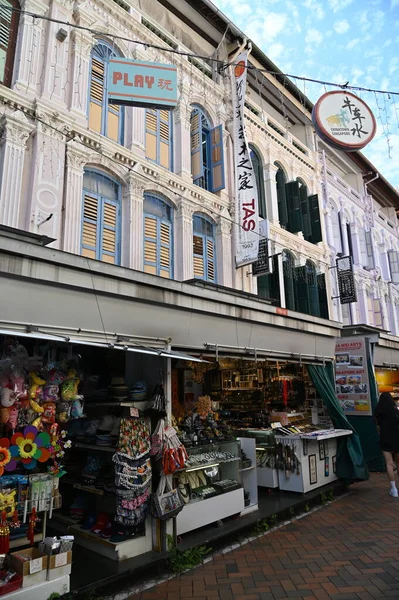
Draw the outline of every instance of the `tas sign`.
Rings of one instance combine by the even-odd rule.
[[[347,152],[354,152],[362,149],[374,138],[376,131],[376,122],[373,113],[364,101],[352,93],[344,91],[331,91],[323,95],[314,106],[312,113],[312,120],[317,133],[321,139],[334,148]]]

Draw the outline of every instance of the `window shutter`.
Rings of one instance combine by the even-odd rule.
[[[207,236],[206,241],[206,255],[207,281],[214,282],[216,281],[215,256],[215,244],[213,239]]]
[[[295,311],[296,307],[295,302],[295,294],[294,271],[294,267],[291,257],[287,260],[283,260],[283,274],[285,297],[285,307],[289,310]]]
[[[144,220],[144,270],[146,273],[157,274],[157,218],[151,216],[145,215]]]
[[[191,164],[192,176],[194,180],[203,177],[204,173],[204,167],[202,157],[202,131],[201,114],[199,110],[195,109],[192,113],[191,118]]]
[[[347,222],[346,227],[347,240],[348,244],[349,254],[353,261],[354,256],[353,253],[352,233],[350,224],[348,223]]]
[[[224,161],[223,136],[223,129],[222,125],[219,125],[210,131],[211,153],[211,187],[210,191],[217,192],[225,188]]]
[[[197,278],[204,279],[205,273],[204,247],[204,240],[203,236],[197,235],[193,235],[193,250],[194,272],[194,277]]]
[[[165,110],[159,110],[159,159],[158,161],[160,165],[167,169],[171,169],[171,117],[171,111]]]
[[[89,258],[96,259],[98,252],[98,200],[97,198],[86,193],[84,196],[83,217],[82,238],[82,255]]]
[[[327,296],[327,290],[326,285],[325,274],[318,274],[317,277],[317,282],[319,302],[320,317],[325,319],[329,319],[328,301]],[[347,306],[346,304],[342,306]]]
[[[102,133],[103,127],[103,111],[104,95],[105,73],[105,63],[97,58],[92,57],[91,66],[90,97],[89,120],[89,128],[99,133]]]
[[[360,254],[360,265],[363,267],[367,267],[368,261],[367,252],[366,241],[365,232],[363,228],[359,228],[358,231],[359,240]]]
[[[146,158],[155,162],[157,161],[157,111],[150,109],[146,109],[145,117],[146,123]]]
[[[397,251],[393,250],[388,250],[387,255],[388,253],[388,258],[390,270],[391,281],[396,284],[399,283],[399,254]]]
[[[300,207],[300,200],[299,183],[296,181],[292,181],[285,184],[286,196],[286,201],[288,213],[288,230],[292,233],[296,233],[302,230],[302,223]]]
[[[331,218],[333,234],[334,243],[334,247],[336,254],[341,255],[342,253],[342,240],[341,235],[340,214],[338,211],[333,208],[331,211]]]
[[[311,224],[312,232],[311,237],[311,241],[315,244],[322,241],[322,235],[320,215],[318,196],[316,193],[315,195],[309,196],[309,203]]]
[[[366,261],[365,266],[370,269],[374,269],[375,265],[373,247],[372,235],[371,231],[365,231],[365,241],[367,258]]]
[[[304,237],[307,241],[312,241],[311,236],[312,238],[312,229],[310,215],[309,200],[307,194],[307,187],[302,185],[299,189],[300,199],[300,204],[302,223],[302,229]]]
[[[306,266],[307,276],[307,286],[308,296],[309,314],[313,316],[320,317],[319,297],[316,273],[314,267],[310,268]]]
[[[260,298],[269,300],[270,298],[271,300],[270,284],[271,280],[271,275],[264,275],[256,278],[257,282],[257,287],[258,291],[257,293]]]
[[[258,291],[258,296],[267,300],[271,301],[273,306],[281,306],[280,292],[279,275],[279,268],[278,257],[274,256],[272,260],[272,272],[267,275],[257,277]]]
[[[374,319],[374,325],[377,327],[383,327],[383,317],[382,312],[381,301],[378,299],[373,299],[372,301],[373,305]]]
[[[284,174],[280,168],[276,174],[276,181],[277,195],[278,207],[279,221],[282,228],[287,228],[288,222],[288,215],[286,194],[285,183],[285,179]]]
[[[296,282],[295,289],[296,287],[296,309],[297,311],[305,314],[309,314],[309,310],[308,289],[306,273],[306,266],[303,266],[295,268]]]
[[[171,223],[164,221],[160,221],[160,238],[159,261],[159,275],[166,278],[171,278],[172,274],[171,271],[172,262],[171,251]]]
[[[17,27],[19,16],[17,12],[12,12],[11,8],[13,7],[12,3],[7,1],[1,3],[4,7],[0,6],[0,83],[8,85],[11,83],[13,56],[15,52],[15,45],[17,34]]]
[[[102,204],[102,217],[101,240],[101,251],[100,260],[113,264],[119,263],[118,256],[119,253],[118,242],[119,209],[119,205],[115,202],[104,200]]]

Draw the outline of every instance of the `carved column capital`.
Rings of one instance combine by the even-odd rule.
[[[22,111],[17,111],[12,114],[4,114],[0,120],[0,147],[7,141],[13,145],[17,145],[21,147],[25,147],[27,141],[34,128]]]
[[[79,171],[83,171],[84,167],[88,161],[88,151],[86,147],[82,144],[78,142],[74,141],[70,141],[67,145],[66,160],[67,158],[67,165],[69,169],[73,169]]]

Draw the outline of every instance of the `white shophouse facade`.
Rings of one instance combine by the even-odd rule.
[[[304,328],[302,322],[320,323],[321,335],[323,318],[334,322],[334,333],[343,324],[367,323],[399,335],[398,286],[391,284],[387,250],[399,250],[398,230],[395,206],[399,206],[399,196],[381,179],[365,188],[365,162],[331,151],[317,140],[311,125],[308,101],[292,88],[269,76],[264,88],[249,81],[246,112],[247,132],[261,185],[261,216],[269,218],[275,273],[257,281],[249,267],[234,269],[234,182],[231,135],[232,117],[230,79],[202,60],[164,51],[171,48],[224,60],[238,45],[240,31],[231,24],[227,35],[223,37],[223,18],[215,9],[209,17],[209,1],[182,0],[169,12],[162,1],[106,0],[71,1],[4,0],[12,8],[23,8],[19,20],[8,21],[9,45],[3,52],[0,93],[1,134],[0,159],[0,224],[54,239],[49,248],[85,257],[89,268],[92,259],[180,282],[196,279],[268,298],[275,307],[289,310],[291,327]],[[134,107],[117,108],[108,105],[106,94],[107,61],[114,56],[176,64],[180,96],[177,109],[171,114]],[[337,294],[333,265],[337,254],[350,252],[354,259],[359,302],[344,310],[334,298]],[[299,226],[291,221],[290,203],[300,188],[305,205],[320,222],[321,235],[312,227]],[[218,180],[212,158],[212,131],[222,125],[224,181]],[[370,195],[377,183],[381,194],[387,187],[385,207]],[[257,49],[251,56],[252,63],[262,67],[267,59]],[[199,167],[191,155],[206,147]],[[77,29],[60,22],[74,23]]]

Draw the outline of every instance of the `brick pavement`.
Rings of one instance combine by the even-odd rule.
[[[320,510],[225,554],[218,555],[211,561],[198,568],[130,598],[134,600],[285,600],[291,599],[314,600],[373,600],[379,598],[399,599],[399,500],[389,497],[385,474],[372,474],[370,481],[352,486],[351,494]]]

